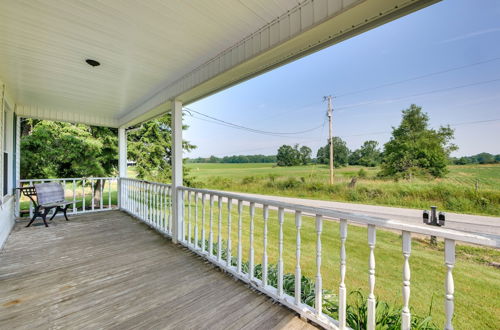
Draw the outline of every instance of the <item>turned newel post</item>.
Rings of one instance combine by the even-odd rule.
[[[411,252],[411,233],[403,230],[402,237],[402,251],[404,259],[403,272],[403,284],[402,291],[403,299],[402,320],[402,324],[401,326],[402,330],[409,330],[411,327],[411,316],[409,307],[410,291],[410,272],[409,259]]]
[[[374,252],[376,241],[376,229],[374,225],[368,225],[368,244],[370,249],[369,258],[369,286],[368,305],[367,328],[369,330],[374,330],[376,322],[376,299],[374,294],[375,282],[375,256]]]
[[[445,289],[446,293],[445,298],[445,314],[446,320],[445,325],[445,329],[449,330],[453,329],[452,321],[454,310],[454,283],[452,271],[455,263],[455,240],[445,239],[445,264],[447,268],[447,271],[445,283]]]
[[[342,330],[346,328],[346,288],[345,284],[346,266],[346,253],[345,244],[347,236],[347,220],[341,218],[340,223],[340,239],[341,243],[340,250],[340,274],[339,297],[339,328]]]

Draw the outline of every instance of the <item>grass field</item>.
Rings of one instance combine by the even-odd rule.
[[[324,165],[317,165],[286,167],[277,167],[272,164],[210,164],[192,163],[186,165],[191,169],[190,174],[195,182],[195,186],[209,188],[234,191],[298,197],[347,202],[425,209],[435,204],[440,210],[464,213],[500,216],[500,164],[490,165],[450,166],[450,172],[445,178],[435,179],[392,180],[376,178],[378,168],[363,168],[366,177],[359,177],[360,167],[351,166],[335,169],[335,184],[328,185],[328,167]],[[349,183],[354,176],[358,176],[355,188],[348,188]]]

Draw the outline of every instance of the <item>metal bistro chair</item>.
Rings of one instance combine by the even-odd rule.
[[[59,211],[62,211],[66,220],[69,221],[67,214],[67,210],[70,205],[73,204],[73,201],[66,201],[64,197],[64,189],[60,183],[43,183],[41,184],[36,184],[33,186],[19,188],[20,191],[32,201],[34,208],[33,217],[26,227],[29,227],[38,216],[42,218],[46,227],[48,226],[46,218],[51,209],[56,208],[50,220],[52,220]]]

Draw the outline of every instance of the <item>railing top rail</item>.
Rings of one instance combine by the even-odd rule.
[[[122,177],[119,179],[124,180],[130,181],[141,182],[151,184],[158,185],[160,186],[171,187],[171,184],[160,183],[152,181],[138,179],[130,178],[126,178]]]
[[[297,204],[239,195],[235,193],[204,189],[186,187],[180,186],[181,190],[214,195],[259,204],[264,204],[272,207],[281,208],[297,211],[310,215],[320,215],[328,218],[341,219],[345,219],[356,223],[368,225],[374,225],[378,227],[394,230],[411,232],[416,234],[429,235],[468,243],[497,248],[500,248],[500,240],[493,238],[475,234],[463,232],[455,230],[414,224],[410,224],[384,218],[364,215],[363,214],[340,211],[329,209],[313,207]]]
[[[31,182],[38,181],[36,182],[56,181],[60,181],[67,180],[65,181],[76,180],[83,180],[94,179],[98,179],[115,180],[119,178],[117,177],[82,177],[78,178],[56,178],[36,179],[24,179],[18,180],[22,183]]]

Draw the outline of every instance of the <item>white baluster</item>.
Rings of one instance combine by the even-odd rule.
[[[91,209],[93,212],[95,208],[94,195],[95,197],[94,179],[91,179]]]
[[[221,262],[222,254],[222,207],[222,196],[218,196],[218,240],[217,255],[217,259],[220,263]]]
[[[447,272],[446,276],[445,285],[446,294],[445,299],[445,318],[446,316],[445,329],[447,330],[451,330],[454,328],[452,322],[453,315],[454,311],[454,283],[452,271],[454,267],[455,261],[455,240],[445,239],[445,264],[447,268]]]
[[[269,213],[268,209],[268,205],[263,205],[263,249],[262,270],[262,285],[265,287],[268,283],[268,262],[267,247],[268,225],[268,217]]]
[[[108,209],[110,209],[112,208],[111,203],[111,183],[112,183],[111,179],[109,180],[108,181]],[[124,196],[123,200],[126,202],[126,197],[125,197],[126,195],[125,190],[123,194]],[[117,183],[118,185],[118,182]],[[117,197],[118,199],[118,196]]]
[[[195,210],[194,229],[194,245],[195,249],[198,249],[198,241],[199,237],[198,224],[198,194],[199,193],[195,192]]]
[[[140,217],[144,222],[145,216],[144,218],[145,212],[145,197],[144,182],[141,181],[139,187],[140,201],[139,199],[140,207]]]
[[[77,210],[76,209],[76,181],[74,180],[72,181],[73,191],[73,205],[72,203],[73,209],[73,214],[76,214]]]
[[[104,180],[100,179],[100,207],[101,211],[103,208],[103,181]],[[65,186],[65,181],[64,183],[64,188]]]
[[[188,196],[188,243],[191,244],[192,244],[191,233],[192,233],[191,216],[191,191],[187,191]]]
[[[368,244],[370,249],[369,260],[369,288],[368,303],[367,330],[374,330],[376,321],[376,301],[374,293],[375,281],[375,259],[374,250],[376,242],[376,229],[374,225],[368,225]]]
[[[152,185],[152,191],[153,199],[152,199],[154,204],[153,208],[153,212],[155,225],[157,227],[159,227],[159,222],[158,203],[158,190],[159,186],[157,184],[153,184],[155,185]]]
[[[402,251],[404,259],[403,274],[403,283],[402,292],[403,298],[402,321],[402,330],[409,330],[411,327],[411,316],[409,307],[410,291],[410,270],[409,259],[411,252],[411,233],[407,231],[402,231]]]
[[[249,210],[250,214],[250,225],[249,252],[249,270],[248,275],[250,280],[254,278],[254,223],[255,207],[255,203],[251,201]]]
[[[86,203],[85,198],[85,185],[86,183],[84,178],[82,181],[82,212],[85,212]]]
[[[210,205],[209,224],[209,255],[212,256],[213,254],[213,215],[214,199],[214,195],[212,194],[210,194],[210,199],[209,201]]]
[[[340,238],[341,242],[340,251],[340,274],[339,297],[339,327],[341,330],[346,329],[346,288],[345,284],[346,264],[346,253],[345,244],[347,236],[347,219],[340,219]]]
[[[205,238],[206,240],[205,225],[205,199],[206,197],[204,193],[202,195],[202,226],[201,233],[202,231],[201,244],[201,249],[204,253],[206,249]]]
[[[30,219],[33,217],[33,213],[34,209],[33,211],[34,206],[32,201],[31,200],[30,198],[29,207],[29,215]],[[29,186],[32,187],[34,186],[33,181],[29,181]]]
[[[159,189],[159,204],[160,222],[160,226],[164,231],[165,229],[165,212],[164,203],[165,191],[165,187],[163,186],[162,185]]]
[[[321,317],[322,311],[322,279],[321,272],[322,246],[321,242],[322,224],[322,215],[316,215],[316,232],[317,236],[316,241],[316,272],[315,295],[315,302],[316,314]]]
[[[300,233],[301,227],[301,212],[296,210],[295,214],[296,236],[296,257],[295,280],[295,304],[298,305],[301,303],[301,268],[300,264],[301,250],[301,237]]]
[[[172,188],[168,186],[167,198],[167,202],[166,200],[168,213],[167,224],[168,232],[172,234]],[[184,217],[185,215],[185,210],[183,210],[183,230],[186,222]],[[181,194],[183,202],[185,199],[185,195],[183,190]],[[183,237],[187,237],[185,229],[183,232]],[[189,194],[189,190],[187,193]]]
[[[242,262],[242,214],[243,204],[241,200],[238,200],[238,245],[237,250],[238,248],[237,255],[237,272],[241,274]]]
[[[134,210],[133,214],[137,216],[139,216],[139,188],[138,184],[140,184],[136,181],[134,181]]]
[[[283,275],[284,271],[283,252],[283,232],[284,214],[284,210],[281,206],[278,210],[279,233],[279,246],[278,251],[279,249],[278,266],[278,281],[277,285],[278,297],[281,298],[283,297]]]
[[[231,235],[232,230],[231,229],[231,217],[232,203],[232,199],[228,197],[227,204],[228,215],[227,222],[228,229],[227,248],[227,257],[226,264],[228,267],[231,266],[231,257],[232,259],[231,252],[232,254],[231,248],[232,244]]]

